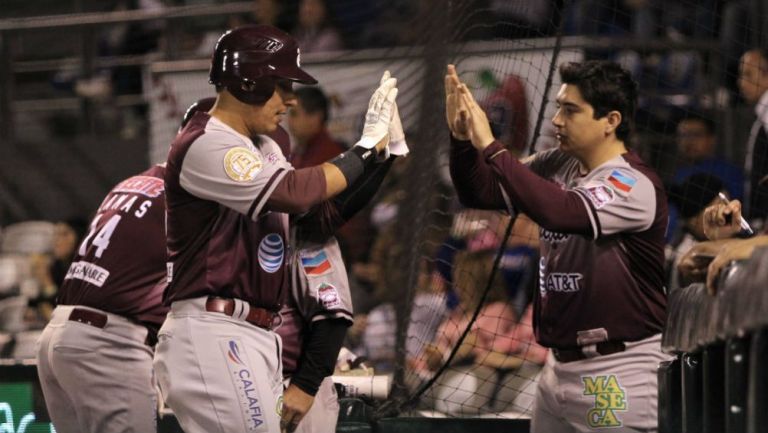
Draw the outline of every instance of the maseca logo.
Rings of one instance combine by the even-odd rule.
[[[245,354],[241,350],[237,340],[223,340],[221,343],[228,359],[227,363],[235,386],[238,392],[238,397],[245,416],[247,431],[250,432],[266,431],[266,420],[262,408],[258,391],[255,385],[256,380],[248,366],[248,363],[243,360]]]
[[[584,390],[583,395],[590,396],[594,396],[595,404],[587,413],[587,424],[592,428],[603,428],[618,427],[622,426],[622,422],[617,416],[616,411],[626,411],[628,406],[625,391],[620,385],[615,375],[609,375],[607,376],[582,376],[582,380],[584,384]]]

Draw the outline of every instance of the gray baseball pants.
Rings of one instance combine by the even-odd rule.
[[[277,334],[244,321],[250,305],[238,299],[236,311],[242,312],[237,318],[218,313],[205,311],[206,297],[173,302],[169,315],[159,333],[154,363],[161,394],[186,433],[233,433],[280,432],[279,415],[282,402],[282,387],[281,342]]]
[[[152,369],[152,351],[145,343],[148,329],[121,316],[81,306],[57,306],[51,320],[44,330],[38,343],[37,368],[48,411],[58,433],[156,433],[157,400]],[[104,328],[69,320],[70,313],[74,307],[99,312],[109,317]]]
[[[557,362],[551,353],[541,375],[531,423],[531,433],[560,432],[564,433],[605,431],[616,432],[656,432],[658,428],[657,411],[657,364],[672,358],[662,352],[660,346],[661,334],[640,341],[627,343],[625,351],[567,363]]]

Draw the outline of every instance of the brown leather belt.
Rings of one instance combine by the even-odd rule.
[[[555,358],[558,362],[566,363],[581,360],[588,359],[594,357],[584,353],[583,348],[569,349],[562,349],[554,348],[552,351]],[[626,350],[626,345],[622,342],[608,341],[595,344],[595,351],[600,355],[607,355],[624,351]]]
[[[276,318],[278,314],[269,310],[251,305],[245,321],[259,327],[269,330],[273,328]],[[206,301],[206,311],[211,312],[222,313],[232,317],[235,311],[236,304],[235,300],[210,296]]]
[[[79,308],[73,308],[68,318],[69,320],[87,324],[94,327],[103,329],[106,325],[109,317],[105,314],[90,310]]]

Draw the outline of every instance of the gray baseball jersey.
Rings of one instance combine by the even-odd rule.
[[[291,290],[292,294],[281,313],[282,325],[275,331],[281,335],[283,344],[283,369],[285,376],[289,377],[296,369],[302,351],[304,329],[312,322],[332,318],[341,318],[353,322],[353,314],[350,290],[346,270],[336,238],[331,238],[323,245],[307,242],[297,244],[293,255],[291,275]]]
[[[545,346],[578,351],[587,359],[558,362],[551,359],[543,369],[531,428],[535,433],[553,431],[571,432],[607,428],[623,431],[654,431],[656,424],[656,365],[667,358],[661,351],[659,337],[665,320],[666,302],[663,283],[664,239],[667,222],[667,208],[663,185],[654,171],[632,152],[622,154],[587,172],[576,159],[557,149],[537,154],[528,168],[515,159],[497,141],[478,153],[469,142],[453,141],[451,151],[451,174],[462,202],[478,207],[503,208],[522,211],[540,225],[541,255],[539,289],[536,297],[534,322],[538,342]],[[595,343],[610,341],[627,350],[601,356]]]
[[[262,211],[276,186],[291,168],[277,143],[265,136],[258,147],[251,140],[206,113],[197,113],[177,137],[170,150],[166,174],[169,264],[168,269],[169,284],[165,294],[165,303],[211,295],[241,299],[250,304],[278,312],[287,294],[289,281],[286,252],[288,229],[288,214]]]
[[[666,296],[664,292],[663,264],[664,234],[666,227],[666,202],[661,181],[635,154],[630,153],[614,158],[585,175],[581,174],[578,160],[556,150],[538,153],[530,165],[533,171],[556,183],[566,190],[575,191],[584,203],[592,229],[592,237],[540,229],[539,295],[536,299],[536,319],[537,339],[542,345],[550,347],[574,347],[605,340],[636,341],[661,332],[665,322]]]
[[[168,246],[170,263],[165,301],[171,304],[171,311],[160,332],[154,363],[163,396],[176,415],[183,429],[188,433],[222,431],[279,432],[279,405],[282,398],[282,379],[279,335],[244,321],[250,308],[259,307],[278,312],[287,297],[290,278],[288,271],[288,214],[265,211],[265,207],[276,187],[291,168],[278,144],[264,135],[257,144],[207,113],[197,113],[175,139],[169,153],[166,177]],[[233,317],[205,310],[205,300],[211,295],[233,299],[237,306]]]

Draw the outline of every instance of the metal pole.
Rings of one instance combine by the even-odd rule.
[[[12,38],[13,34],[10,32],[0,32],[0,83],[4,84],[3,90],[0,94],[0,137],[4,141],[5,146],[9,146],[14,137],[12,103],[15,85],[14,76],[12,69],[12,61],[13,55]]]

